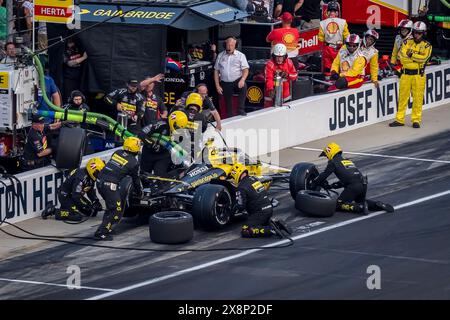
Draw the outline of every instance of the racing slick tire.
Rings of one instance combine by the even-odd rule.
[[[318,176],[318,171],[315,165],[311,163],[297,163],[293,168],[290,174],[289,183],[289,187],[292,198],[296,200],[297,193],[301,190],[307,190],[309,184],[314,178]]]
[[[195,225],[209,231],[220,229],[227,225],[232,216],[232,199],[227,189],[221,185],[206,184],[199,187],[195,192],[192,205],[192,213]]]
[[[62,169],[70,169],[77,168],[80,166],[83,155],[85,149],[86,137],[86,133],[84,129],[80,128],[76,128],[62,127],[60,131],[55,161],[56,161],[56,167]]]
[[[181,211],[163,211],[152,215],[149,219],[149,232],[151,241],[156,243],[165,244],[179,244],[189,242],[193,237],[194,226],[193,225],[193,219],[191,214]]]
[[[296,194],[295,204],[295,208],[303,212],[308,215],[312,216],[321,217],[329,217],[333,216],[336,210],[336,199],[325,193],[317,191],[309,190],[301,190]]]

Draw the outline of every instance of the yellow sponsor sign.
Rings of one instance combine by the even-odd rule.
[[[9,73],[7,72],[0,72],[0,89],[9,89]]]
[[[73,0],[35,0],[34,16],[36,21],[43,21],[57,23],[66,23],[72,19],[73,10],[74,2]]]

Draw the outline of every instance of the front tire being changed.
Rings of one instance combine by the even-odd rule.
[[[224,186],[208,184],[199,187],[196,191],[193,200],[192,209],[192,213],[195,225],[207,230],[217,230],[222,228],[228,224],[232,215],[231,207],[232,209],[232,199],[229,192]]]

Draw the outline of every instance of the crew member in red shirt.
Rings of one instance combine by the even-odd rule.
[[[294,66],[292,61],[288,59],[286,46],[283,44],[276,44],[273,49],[272,58],[267,63],[265,69],[265,75],[266,81],[265,85],[266,89],[265,100],[265,106],[272,106],[275,94],[275,78],[278,73],[283,79],[282,83],[283,93],[283,101],[287,101],[291,99],[290,86],[290,81],[296,81],[298,76],[297,71]]]
[[[285,45],[287,49],[288,56],[293,62],[295,67],[298,68],[298,64],[299,42],[299,33],[297,29],[290,26],[293,20],[292,14],[288,12],[284,12],[280,17],[282,22],[282,27],[273,30],[267,35],[266,40],[267,42],[271,42],[272,46],[272,52],[276,44],[281,43]]]

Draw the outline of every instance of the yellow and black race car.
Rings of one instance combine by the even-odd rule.
[[[124,216],[138,214],[150,214],[162,211],[178,210],[187,212],[192,214],[195,225],[207,230],[216,230],[226,226],[233,218],[242,214],[235,211],[235,204],[236,184],[230,176],[234,164],[240,163],[245,165],[250,175],[257,176],[268,190],[288,189],[287,184],[295,186],[295,183],[290,183],[291,177],[290,170],[254,160],[237,148],[217,148],[211,140],[204,147],[203,162],[191,165],[187,168],[178,168],[173,175],[173,178],[164,178],[142,174],[143,183],[147,185],[141,198],[129,198],[129,206]],[[274,198],[272,204],[276,207],[278,203]]]

